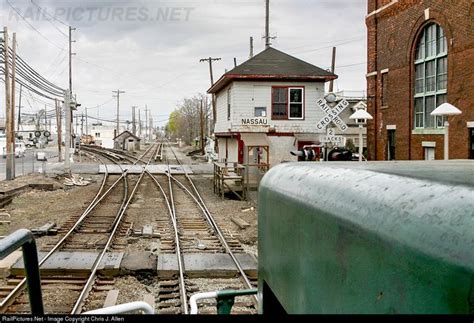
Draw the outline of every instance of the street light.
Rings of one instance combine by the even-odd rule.
[[[458,115],[462,113],[459,109],[452,105],[448,103],[443,103],[430,113],[431,116],[444,116],[448,117],[449,116]],[[448,160],[449,158],[449,124],[447,118],[444,124],[445,129],[444,136],[444,160]]]
[[[373,118],[368,112],[363,109],[359,109],[350,116],[349,119],[356,120],[364,120],[365,123],[366,121],[367,120],[372,120]],[[363,142],[363,123],[359,123],[359,162],[362,162]]]

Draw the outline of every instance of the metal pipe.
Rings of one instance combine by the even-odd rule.
[[[2,259],[22,246],[23,252],[23,258],[26,275],[26,279],[28,288],[28,293],[31,310],[31,314],[36,315],[44,315],[44,309],[42,299],[41,284],[40,277],[36,244],[33,234],[28,229],[19,229],[0,241],[0,259]]]
[[[244,296],[257,294],[258,290],[255,288],[251,289],[241,290],[225,290],[209,292],[198,293],[191,296],[190,301],[191,310],[190,314],[194,315],[198,313],[197,301],[203,299],[213,298],[222,299],[234,298],[240,296]],[[219,303],[218,306],[219,308]]]
[[[144,312],[144,314],[151,314],[151,315],[155,314],[152,306],[145,302],[141,301],[135,301],[137,302],[132,302],[103,308],[89,311],[81,314],[88,315],[93,315],[102,314],[107,315],[118,314],[122,314],[140,310]]]
[[[197,301],[203,299],[213,298],[217,298],[218,294],[217,290],[212,292],[207,292],[199,293],[195,294],[190,297],[190,305],[191,309],[189,314],[194,315],[198,314],[198,308]]]

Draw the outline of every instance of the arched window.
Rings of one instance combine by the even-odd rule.
[[[429,114],[439,105],[446,102],[447,98],[447,41],[443,30],[439,25],[432,23],[424,28],[418,41],[416,49],[414,65],[415,63],[414,106],[414,128],[438,128],[444,126],[444,121],[442,117],[434,117]]]

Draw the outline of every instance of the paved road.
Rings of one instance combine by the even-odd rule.
[[[27,149],[24,157],[15,158],[16,172],[16,176],[19,176],[35,172],[39,172],[41,173],[44,168],[45,162],[38,161],[33,157],[37,149]],[[6,177],[6,158],[0,158],[0,180],[4,180]],[[48,159],[50,160],[54,158],[51,157],[57,155],[57,153],[53,148],[47,148],[40,151],[45,151],[47,156],[51,158]]]

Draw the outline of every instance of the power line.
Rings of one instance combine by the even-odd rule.
[[[336,46],[336,47],[340,46],[363,39],[363,37],[359,37],[361,38],[357,38],[350,40],[328,46],[321,47],[303,51],[298,52],[294,52],[291,54],[300,54],[312,52],[317,51],[324,49],[332,48],[332,47]]]
[[[65,91],[64,89],[60,87],[49,81],[39,73],[35,70],[20,57],[22,56],[16,55],[16,57],[19,63],[20,67],[26,69],[29,74],[36,78],[40,82],[38,83],[43,83],[46,87],[50,87],[51,90],[53,90],[61,92],[61,93]],[[8,47],[8,53],[9,58],[12,58],[12,49]],[[5,53],[4,46],[0,44],[0,49],[3,49],[3,53]],[[5,56],[4,54],[4,59],[6,59]]]
[[[42,13],[48,16],[49,16],[63,24],[65,24],[64,23],[58,20],[54,17],[48,13],[47,12],[47,11],[42,8],[38,5],[32,0],[31,1],[31,3],[35,5],[39,10]],[[54,28],[60,32],[63,36],[68,37],[65,33],[58,28],[55,24],[53,24],[51,20],[46,19]]]
[[[44,9],[42,8],[32,0],[31,0],[31,4],[32,3],[48,16],[55,20],[56,21],[68,27],[69,25],[66,23],[58,19],[54,16],[50,14]],[[65,33],[64,35],[67,37],[67,36]]]
[[[61,47],[54,43],[49,39],[45,36],[38,30],[26,20],[26,19],[18,10],[18,9],[13,6],[9,1],[10,0],[6,0],[7,4],[17,13],[28,26],[36,32],[44,39],[48,42],[62,51],[65,50],[61,48]]]

